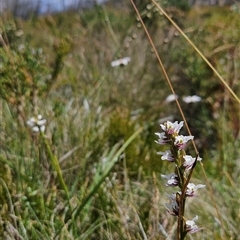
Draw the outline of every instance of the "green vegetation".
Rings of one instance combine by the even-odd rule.
[[[159,131],[160,119],[182,120],[175,102],[166,103],[165,99],[171,92],[160,69],[147,38],[130,4],[117,9],[110,6],[97,6],[90,10],[62,13],[24,20],[15,18],[8,13],[2,13],[0,27],[0,112],[0,234],[3,239],[167,239],[166,235],[176,230],[176,219],[168,214],[164,206],[167,201],[165,184],[159,175],[168,173],[171,168],[155,153],[165,149],[155,143],[156,137],[154,133]],[[193,135],[204,165],[197,164],[193,177],[196,183],[200,182],[207,185],[206,189],[200,190],[200,196],[185,211],[190,220],[197,214],[199,218],[197,225],[205,229],[185,239],[239,239],[240,205],[239,199],[240,149],[240,105],[232,96],[197,53],[153,5],[148,5],[141,8],[141,13],[169,75]],[[239,13],[232,11],[227,7],[208,7],[192,9],[185,8],[173,8],[166,6],[166,10],[214,66],[236,94],[240,96],[239,72],[240,62],[239,48],[240,30]],[[40,113],[47,121],[45,134],[33,133],[26,123],[28,119]],[[111,61],[128,56],[132,58],[127,66],[111,67]],[[188,104],[182,101],[182,96],[201,95],[202,102]],[[189,143],[187,151],[193,153],[193,147]]]

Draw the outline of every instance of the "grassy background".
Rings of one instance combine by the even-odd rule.
[[[1,20],[0,105],[1,114],[0,191],[0,232],[3,239],[53,239],[56,235],[56,239],[166,239],[166,233],[170,234],[176,230],[175,218],[167,214],[164,205],[167,200],[166,192],[171,193],[172,189],[166,188],[160,174],[166,174],[173,171],[172,166],[162,161],[156,152],[165,149],[155,143],[156,138],[154,133],[160,131],[159,124],[163,119],[182,120],[174,101],[167,104],[164,100],[171,93],[157,62],[150,45],[132,7],[128,4],[123,4],[119,9],[112,6],[98,6],[89,10],[34,17],[25,21],[14,17],[8,13],[2,14]],[[191,219],[196,215],[200,216],[197,224],[205,229],[188,239],[239,239],[239,223],[240,219],[239,202],[240,145],[239,138],[239,105],[198,55],[153,5],[142,4],[139,9],[169,75],[203,160],[203,166],[197,165],[192,182],[207,184],[207,188],[200,191],[200,196],[189,202],[186,214],[187,218]],[[239,12],[228,7],[205,7],[188,10],[180,8],[166,6],[166,10],[215,67],[238,96],[240,92],[239,83],[239,67],[240,63],[239,46],[240,33]],[[47,144],[59,161],[68,194],[63,190],[51,161],[43,137],[32,134],[26,125],[26,121],[35,114],[41,114],[47,119],[46,134]],[[111,61],[126,56],[132,57],[128,66],[112,68]],[[199,103],[185,104],[180,97],[195,94],[201,96],[203,100]],[[189,145],[187,152],[194,154],[193,148]]]

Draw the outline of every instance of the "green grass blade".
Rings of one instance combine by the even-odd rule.
[[[76,219],[77,217],[83,209],[88,203],[89,201],[95,194],[98,190],[101,185],[114,166],[116,162],[117,162],[119,157],[125,150],[129,145],[143,130],[143,128],[139,128],[120,148],[118,151],[119,144],[116,144],[111,150],[107,158],[108,159],[106,163],[105,162],[106,169],[101,173],[97,172],[95,176],[92,184],[87,195],[84,199],[73,211],[71,215],[65,221],[65,223],[69,221],[71,219]],[[55,236],[55,238],[59,235],[64,225],[63,225],[59,231]]]

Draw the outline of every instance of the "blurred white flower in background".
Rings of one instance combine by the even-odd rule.
[[[131,60],[131,58],[129,57],[124,57],[126,58],[122,58],[111,62],[111,66],[113,67],[122,66],[126,66]]]
[[[193,103],[200,102],[201,101],[201,97],[197,96],[198,95],[194,95],[192,96],[187,96],[182,98],[182,100],[186,103]]]
[[[45,130],[46,119],[43,119],[42,115],[39,114],[37,117],[32,117],[26,122],[29,127],[31,127],[33,132],[40,132],[38,131],[44,132]]]
[[[169,103],[176,100],[178,97],[178,95],[170,94],[170,96],[169,94],[165,100],[166,103]]]

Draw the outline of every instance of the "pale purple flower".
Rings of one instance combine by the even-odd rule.
[[[191,169],[193,165],[195,162],[196,158],[193,158],[193,157],[189,155],[187,155],[183,156],[183,157],[185,161],[183,164],[183,165],[187,171],[188,170]],[[201,161],[202,159],[203,158],[197,157],[197,161]]]
[[[161,145],[163,145],[169,143],[170,139],[169,140],[165,134],[165,132],[161,132],[163,133],[155,133],[155,135],[156,135],[160,138],[156,141],[155,142]]]
[[[186,192],[186,196],[193,197],[191,196],[196,196],[199,195],[195,192],[197,192],[197,189],[202,188],[206,187],[204,186],[206,185],[200,184],[196,185],[192,183],[188,183]]]
[[[185,227],[186,231],[187,232],[191,234],[199,231],[203,229],[204,228],[198,228],[198,227],[195,222],[198,218],[198,216],[197,216],[191,220],[187,220],[186,223]]]
[[[170,173],[172,174],[165,175],[161,174],[161,177],[165,179],[167,179],[166,187],[167,186],[178,186],[179,180],[178,176],[174,173]]]
[[[162,155],[161,159],[164,160],[166,160],[170,162],[174,162],[175,160],[175,159],[170,150],[166,150],[165,152],[157,152],[158,155]]]
[[[176,121],[173,123],[169,121],[165,122],[164,124],[160,124],[161,127],[163,131],[170,135],[177,134],[178,134],[183,125],[183,121],[182,120],[179,124],[178,121]]]
[[[186,136],[180,135],[175,137],[174,145],[180,150],[184,149],[188,141],[193,139],[195,137],[193,136]]]
[[[179,206],[176,200],[176,194],[168,195],[167,193],[167,195],[169,198],[171,202],[168,204],[167,202],[165,205],[167,209],[167,210],[169,213],[170,214],[174,216],[178,216],[179,210]]]
[[[44,132],[45,130],[46,119],[44,119],[43,120],[42,115],[39,114],[37,117],[32,117],[26,122],[29,127],[31,127],[33,132],[40,132],[38,131]]]

